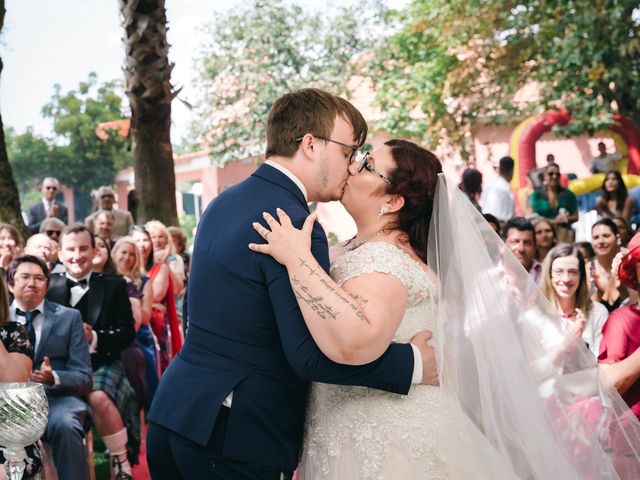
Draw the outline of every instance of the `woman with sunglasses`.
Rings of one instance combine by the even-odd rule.
[[[558,242],[573,242],[573,233],[570,228],[570,225],[578,220],[578,213],[576,197],[571,191],[562,187],[560,183],[560,170],[558,165],[554,163],[550,163],[545,167],[543,186],[533,192],[529,198],[529,203],[534,212],[547,220],[556,227]]]

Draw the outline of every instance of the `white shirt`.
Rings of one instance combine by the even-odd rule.
[[[513,217],[515,212],[515,207],[512,192],[509,183],[499,175],[490,183],[484,191],[482,197],[482,213],[487,214],[492,214],[501,221],[506,221]]]
[[[39,313],[32,319],[32,325],[35,335],[35,340],[34,351],[36,351],[40,342],[44,318],[44,298],[34,310],[39,310]],[[21,303],[18,299],[14,299],[14,300],[10,307],[10,315],[13,321],[22,325],[26,325],[26,317],[22,315],[16,315],[16,309],[18,308],[23,311],[29,311]],[[54,379],[54,385],[60,384],[59,378],[56,372],[52,370],[52,374]],[[40,365],[34,365],[34,369],[40,369]]]
[[[75,307],[89,289],[89,285],[91,274],[91,272],[85,276],[81,278],[74,278],[67,272],[65,277],[75,282],[78,282],[82,280],[86,280],[87,282],[86,286],[74,285],[70,290],[70,306]],[[90,353],[96,353],[98,344],[98,337],[97,333],[94,329],[92,332],[92,340],[90,344]]]

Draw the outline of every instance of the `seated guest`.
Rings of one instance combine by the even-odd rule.
[[[28,239],[24,249],[24,254],[36,256],[44,261],[49,269],[50,271],[54,251],[53,242],[47,235],[40,233],[31,236]]]
[[[479,201],[482,193],[482,182],[483,176],[481,172],[474,168],[468,168],[463,171],[462,178],[462,182],[457,186],[469,199],[472,204],[480,211],[482,211]]]
[[[111,248],[107,242],[99,236],[95,236],[96,250],[96,255],[92,262],[92,272],[101,273],[111,275],[117,274],[115,265],[111,257]]]
[[[115,242],[112,239],[114,222],[115,218],[113,211],[102,210],[97,213],[94,222],[94,235],[102,239],[109,244],[110,249]]]
[[[602,304],[592,301],[589,295],[586,271],[584,258],[575,246],[566,243],[557,245],[550,250],[543,264],[543,270],[541,288],[544,294],[557,309],[562,316],[566,328],[582,338],[591,352],[596,356],[599,352],[602,335],[602,328],[608,316],[608,311]]]
[[[538,286],[541,280],[542,265],[535,259],[536,241],[534,226],[525,217],[514,217],[507,222],[503,228],[503,238],[507,246],[528,272]]]
[[[42,195],[42,199],[30,207],[28,213],[28,228],[31,233],[38,233],[44,220],[50,218],[57,218],[65,224],[68,223],[68,210],[66,206],[57,202],[56,197],[59,190],[59,183],[56,178],[48,177],[43,180],[41,189]]]
[[[144,384],[146,388],[146,402],[142,403],[148,411],[159,382],[159,360],[156,349],[156,341],[151,329],[150,323],[153,299],[153,292],[148,277],[141,274],[141,258],[136,245],[132,237],[126,236],[119,239],[113,249],[112,257],[117,269],[118,274],[122,275],[127,283],[127,288],[136,324],[136,342],[142,350],[144,357],[144,364],[142,369],[138,368],[136,372],[128,373],[128,377],[131,383],[131,375],[142,373],[144,377]]]
[[[24,245],[22,237],[16,228],[9,224],[5,223],[0,223],[0,271],[4,271],[13,259],[17,258],[22,252],[22,249]]]
[[[85,220],[85,225],[94,233],[95,227],[94,223],[100,211],[110,211],[113,215],[114,221],[112,229],[112,239],[116,240],[120,237],[126,235],[133,224],[133,219],[130,213],[127,211],[114,208],[115,200],[115,193],[111,187],[105,186],[101,186],[96,192],[95,196],[98,210],[90,215]]]
[[[633,354],[640,346],[640,309],[636,303],[617,309],[611,313],[603,328],[603,336],[598,360],[606,370],[611,364],[618,363]],[[640,279],[638,275],[638,263],[640,259],[640,234],[636,234],[629,244],[629,251],[622,259],[618,268],[617,275],[622,284],[633,290],[640,290]],[[640,419],[640,381],[636,381],[632,385],[616,386],[633,413]]]
[[[548,164],[545,168],[545,178],[543,188],[537,189],[529,196],[529,203],[534,212],[546,219],[556,228],[557,238],[559,242],[573,242],[573,234],[570,225],[578,220],[578,216],[577,201],[575,195],[569,190],[561,186],[560,179],[560,170],[558,164]]]
[[[31,374],[33,354],[34,350],[27,331],[23,325],[10,321],[9,299],[3,275],[0,275],[0,383],[9,382],[28,382]],[[42,464],[39,449],[34,445],[28,445],[26,449],[27,455],[24,476],[29,477],[34,475],[41,470]],[[6,461],[0,449],[0,480],[7,480],[4,469],[1,465]]]
[[[49,280],[49,271],[45,263],[38,257],[26,255],[14,260],[7,271],[8,285],[15,298],[10,309],[13,320],[25,326],[31,341],[35,345],[34,368],[30,380],[44,385],[49,405],[49,420],[44,438],[52,446],[54,461],[60,478],[88,479],[87,453],[83,441],[85,434],[91,424],[89,410],[86,400],[92,385],[89,350],[78,310],[67,308],[45,299]]]
[[[547,254],[557,242],[555,230],[553,226],[550,222],[542,218],[532,221],[535,229],[536,243],[536,254],[535,258],[541,263],[543,262]]]
[[[132,478],[130,461],[137,461],[139,450],[139,409],[134,392],[126,377],[120,357],[121,352],[133,342],[135,334],[133,318],[124,280],[120,277],[91,272],[93,258],[96,254],[95,239],[92,232],[81,223],[65,228],[61,240],[60,258],[66,270],[65,274],[53,275],[47,295],[48,299],[79,310],[83,318],[85,335],[90,348],[93,373],[93,390],[89,395],[89,403],[92,409],[95,426],[111,455],[110,463],[118,480]],[[130,450],[127,457],[127,446]]]
[[[595,254],[594,258],[588,263],[590,286],[593,292],[592,299],[601,303],[611,312],[622,305],[629,296],[629,292],[611,272],[613,262],[620,248],[620,241],[618,228],[610,218],[603,218],[595,223],[592,227],[592,244]]]
[[[620,242],[621,242],[620,246],[626,248],[633,235],[631,227],[628,221],[622,217],[613,217],[612,219],[618,228],[620,237]]]
[[[41,225],[39,233],[44,233],[50,238],[57,243],[59,243],[60,237],[65,226],[63,222],[57,218],[53,217],[44,220]]]
[[[595,253],[592,246],[590,242],[575,242],[576,247],[580,252],[587,263],[591,261],[595,257]]]
[[[133,226],[131,235],[137,245],[141,258],[141,274],[149,277],[153,294],[153,304],[151,318],[151,326],[160,346],[160,365],[162,373],[168,366],[170,361],[179,350],[182,345],[180,327],[175,302],[173,274],[166,262],[154,263],[154,246],[148,231],[143,226]]]
[[[612,218],[615,217],[622,217],[627,221],[630,219],[634,204],[633,198],[629,195],[621,174],[616,170],[610,170],[606,175],[601,188],[601,194],[596,203],[596,209],[601,216]]]

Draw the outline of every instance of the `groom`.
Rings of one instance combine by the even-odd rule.
[[[406,395],[412,383],[437,383],[434,350],[426,344],[431,333],[421,331],[410,344],[392,344],[377,361],[358,367],[335,364],[321,353],[307,329],[290,286],[287,270],[270,257],[249,251],[247,244],[262,241],[251,225],[266,211],[274,214],[277,207],[284,209],[298,228],[309,214],[307,202],[340,200],[348,175],[347,167],[367,137],[367,125],[359,111],[346,100],[316,89],[305,89],[284,95],[275,102],[268,117],[266,160],[251,177],[222,193],[211,203],[201,218],[195,244],[188,294],[189,328],[185,345],[164,374],[149,414],[150,424],[147,437],[148,464],[153,479],[289,479],[297,466],[302,438],[309,381],[369,387]],[[313,225],[312,252],[320,264],[328,271],[329,263],[326,235],[319,223]]]

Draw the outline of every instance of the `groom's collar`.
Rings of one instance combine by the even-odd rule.
[[[303,195],[305,202],[308,202],[308,197],[306,189],[302,181],[289,170],[287,168],[280,164],[271,160],[267,160],[263,163],[276,169],[281,172],[285,175],[299,188]]]

